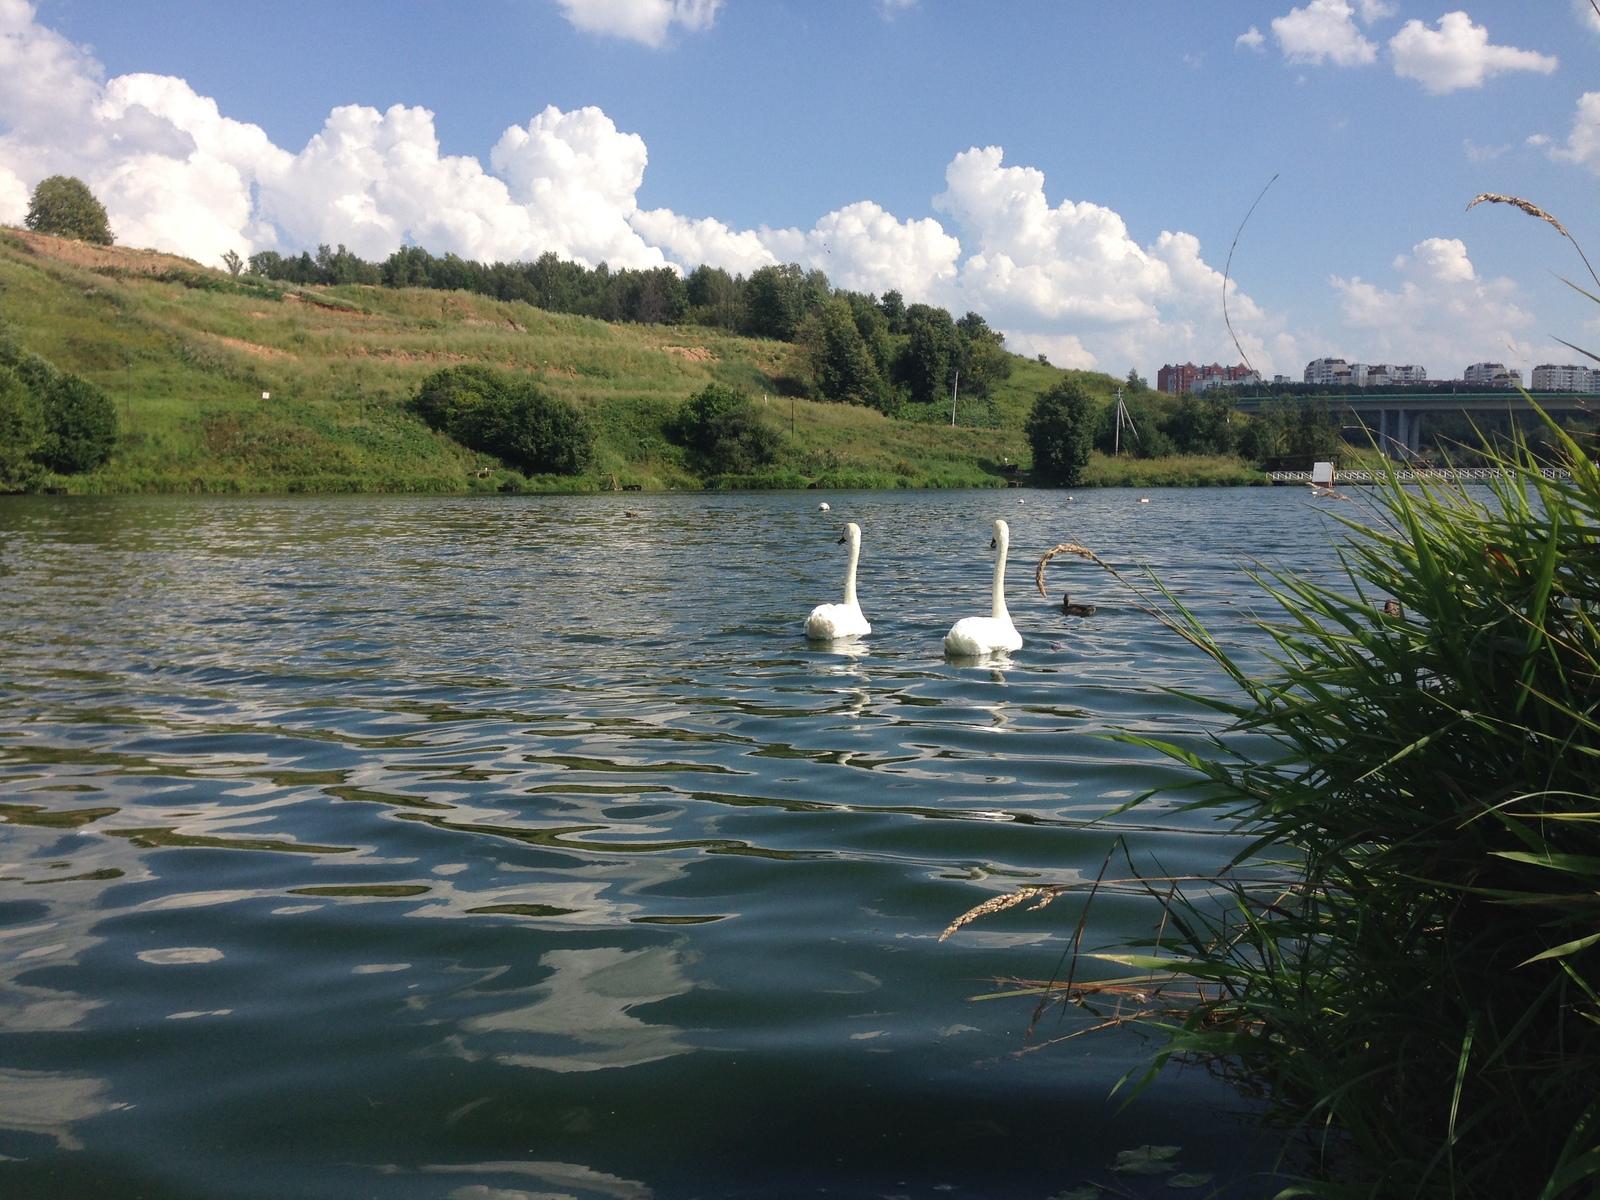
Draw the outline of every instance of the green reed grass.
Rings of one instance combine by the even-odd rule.
[[[1243,698],[1201,700],[1231,721],[1206,752],[1134,737],[1194,769],[1199,790],[1188,806],[1234,820],[1254,841],[1215,878],[1150,886],[1165,907],[1164,950],[1110,958],[1199,986],[1191,1002],[1144,1013],[1171,1034],[1156,1065],[1175,1055],[1207,1058],[1262,1098],[1272,1118],[1309,1136],[1304,1193],[1326,1196],[1564,1197],[1594,1194],[1600,1179],[1600,667],[1600,472],[1552,425],[1571,478],[1550,478],[1521,443],[1496,460],[1502,473],[1485,494],[1454,485],[1403,486],[1392,476],[1346,518],[1345,580],[1330,587],[1279,569],[1253,573],[1282,611],[1263,626],[1272,644],[1265,673],[1225,648],[1167,591],[1156,604],[1163,619],[1221,665]],[[1249,754],[1233,749],[1241,734],[1253,739]]]
[[[1251,573],[1280,611],[1267,622],[1266,666],[1224,647],[1169,590],[1134,588],[1149,611],[1211,657],[1237,687],[1237,698],[1190,696],[1228,720],[1200,749],[1129,735],[1192,770],[1187,810],[1213,813],[1248,837],[1246,848],[1209,878],[1097,877],[1092,884],[1035,888],[986,902],[948,928],[1028,899],[1036,909],[1065,893],[1140,890],[1159,908],[1159,932],[1127,954],[1080,954],[1086,906],[1063,980],[1016,981],[1001,994],[1039,997],[1034,1024],[1052,1001],[1076,1004],[1097,1019],[1082,1032],[1135,1024],[1166,1035],[1144,1081],[1174,1058],[1203,1060],[1261,1102],[1268,1122],[1291,1131],[1289,1162],[1303,1182],[1282,1194],[1330,1197],[1523,1197],[1558,1200],[1600,1192],[1600,529],[1600,472],[1553,423],[1548,433],[1571,475],[1553,473],[1520,441],[1495,460],[1502,473],[1484,490],[1449,484],[1402,485],[1391,472],[1344,515],[1343,578],[1333,585],[1262,567]],[[1141,972],[1113,979],[1091,978],[1091,957]]]

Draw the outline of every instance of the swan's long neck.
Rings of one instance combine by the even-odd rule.
[[[856,583],[857,569],[860,553],[860,541],[859,536],[853,536],[849,538],[848,549],[848,562],[845,580],[844,601],[845,606],[858,606]]]
[[[1004,584],[1008,550],[1008,532],[1001,531],[997,534],[998,550],[994,573],[992,607],[992,618],[1010,620],[1004,597]]]

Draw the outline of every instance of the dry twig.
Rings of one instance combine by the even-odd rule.
[[[1468,204],[1467,210],[1481,203],[1505,204],[1515,207],[1524,213],[1551,225],[1574,246],[1596,286],[1600,288],[1600,277],[1590,263],[1580,244],[1556,217],[1526,199],[1498,193],[1481,193]]]
[[[1092,551],[1080,544],[1068,542],[1060,544],[1045,553],[1040,559],[1036,569],[1036,584],[1041,595],[1048,597],[1044,582],[1044,567],[1055,557],[1061,554],[1071,554],[1093,562],[1108,570],[1112,569]]]
[[[1014,907],[1036,897],[1045,897],[1031,907],[1030,911],[1041,909],[1054,900],[1064,889],[1058,886],[1029,886],[1012,893],[993,897],[961,915],[942,932],[938,940],[942,942],[964,926],[983,916]]]

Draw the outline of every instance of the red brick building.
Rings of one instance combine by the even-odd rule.
[[[1204,378],[1214,379],[1218,382],[1241,383],[1254,381],[1256,377],[1244,363],[1227,368],[1215,363],[1208,366],[1197,366],[1191,362],[1179,365],[1165,364],[1157,374],[1157,390],[1170,394],[1184,394],[1194,391],[1196,382]]]

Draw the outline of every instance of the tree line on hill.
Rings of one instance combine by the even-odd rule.
[[[701,325],[747,336],[790,342],[802,347],[806,379],[785,381],[796,391],[821,399],[866,405],[892,416],[932,417],[931,409],[949,404],[955,392],[971,401],[987,401],[992,387],[1010,375],[1013,357],[1004,349],[1004,337],[974,311],[956,320],[945,308],[906,302],[897,290],[878,296],[832,287],[825,273],[791,264],[763,267],[746,276],[703,265],[683,277],[669,267],[613,270],[603,263],[593,268],[547,253],[532,262],[484,264],[449,254],[438,257],[419,247],[402,247],[380,263],[368,262],[345,248],[322,245],[315,255],[284,256],[270,250],[250,256],[248,272],[262,278],[304,285],[360,285],[463,290],[505,301],[521,301],[549,311],[628,323]]]

